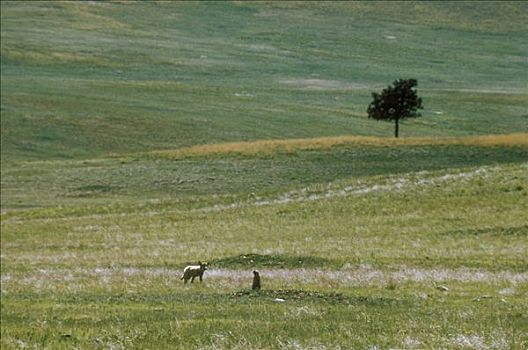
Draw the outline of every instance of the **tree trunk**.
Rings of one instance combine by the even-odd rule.
[[[399,119],[395,119],[395,138],[398,138],[399,136]]]

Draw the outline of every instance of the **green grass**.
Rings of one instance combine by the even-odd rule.
[[[0,346],[4,349],[389,349],[524,349],[528,347],[528,175],[526,55],[528,8],[524,2],[144,2],[1,2],[1,299]],[[371,94],[400,77],[416,77],[425,106],[422,118],[402,123],[402,140],[391,139],[393,124],[369,120],[365,113]],[[210,262],[203,283],[183,284],[180,278],[183,267],[198,260]],[[260,270],[263,290],[250,291],[253,269]]]
[[[527,150],[525,146],[468,146],[456,145],[404,145],[389,147],[347,145],[334,147],[329,149],[297,150],[250,156],[231,154],[215,156],[209,155],[174,160],[150,155],[130,155],[126,157],[105,158],[80,161],[27,162],[2,170],[2,206],[5,211],[16,208],[35,208],[62,205],[89,205],[91,210],[101,211],[94,207],[106,203],[112,205],[148,199],[162,202],[154,206],[178,205],[186,208],[206,203],[232,202],[258,195],[281,194],[291,189],[299,189],[311,184],[324,183],[348,178],[375,175],[383,175],[506,163],[517,163],[527,161]],[[45,215],[50,215],[49,211],[44,211]]]
[[[303,190],[289,192],[290,202],[281,202],[281,197],[254,198],[235,206],[200,207],[188,210],[177,204],[131,202],[127,208],[119,205],[100,207],[101,211],[72,212],[70,208],[55,207],[47,215],[33,216],[24,211],[12,211],[2,219],[2,343],[7,348],[37,344],[54,348],[82,347],[175,348],[265,348],[325,346],[330,347],[406,346],[459,348],[465,341],[493,348],[522,348],[526,346],[527,228],[524,214],[528,211],[526,165],[522,164],[359,177],[310,186]],[[202,284],[184,285],[179,279],[183,265],[198,259],[211,261]],[[260,293],[247,292],[254,267],[261,271],[264,290]],[[436,284],[449,286],[447,292],[436,290]]]
[[[4,1],[2,5],[2,104],[2,160],[90,157],[104,154],[175,148],[217,142],[341,135],[346,134],[392,136],[392,124],[367,120],[366,111],[372,91],[378,91],[398,77],[415,77],[419,83],[419,93],[424,99],[424,118],[403,123],[402,136],[444,136],[518,132],[527,131],[526,107],[528,100],[526,78],[527,7],[523,2],[487,2],[478,7],[461,2],[408,4],[387,2],[382,5],[355,3],[314,4],[301,2],[287,5],[256,3],[146,3],[142,4],[29,2],[23,3]]]

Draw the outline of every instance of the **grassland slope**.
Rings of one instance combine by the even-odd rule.
[[[370,100],[370,93],[401,77],[416,77],[425,103],[424,117],[402,125],[402,136],[453,136],[527,132],[527,95],[526,82],[527,5],[523,2],[419,2],[333,2],[329,3],[297,2],[282,4],[275,2],[26,2],[2,1],[1,6],[1,111],[2,159],[4,163],[20,159],[68,159],[106,154],[180,148],[203,144],[273,139],[336,136],[344,134],[374,136],[391,135],[391,125],[367,120],[365,110]]]

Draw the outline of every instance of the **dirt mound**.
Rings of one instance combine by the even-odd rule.
[[[314,256],[294,256],[278,254],[267,255],[255,254],[244,254],[235,256],[227,257],[211,261],[212,265],[220,267],[239,268],[243,267],[292,268],[304,268],[330,266],[335,265],[333,261],[325,258]]]
[[[334,304],[343,304],[352,305],[367,304],[373,306],[377,305],[382,306],[398,302],[400,300],[380,297],[360,296],[348,296],[341,293],[312,291],[292,289],[281,289],[277,290],[261,290],[256,292],[254,291],[246,290],[235,292],[231,294],[231,298],[248,299],[264,298],[277,301],[278,300],[285,302],[292,301],[322,302]]]

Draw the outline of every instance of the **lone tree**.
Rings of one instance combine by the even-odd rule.
[[[399,137],[399,120],[401,119],[422,116],[416,111],[422,108],[422,99],[417,96],[417,91],[414,89],[417,85],[417,79],[397,79],[393,84],[382,90],[380,94],[373,92],[372,94],[373,100],[368,107],[367,112],[369,118],[380,120],[395,121],[395,137]]]

